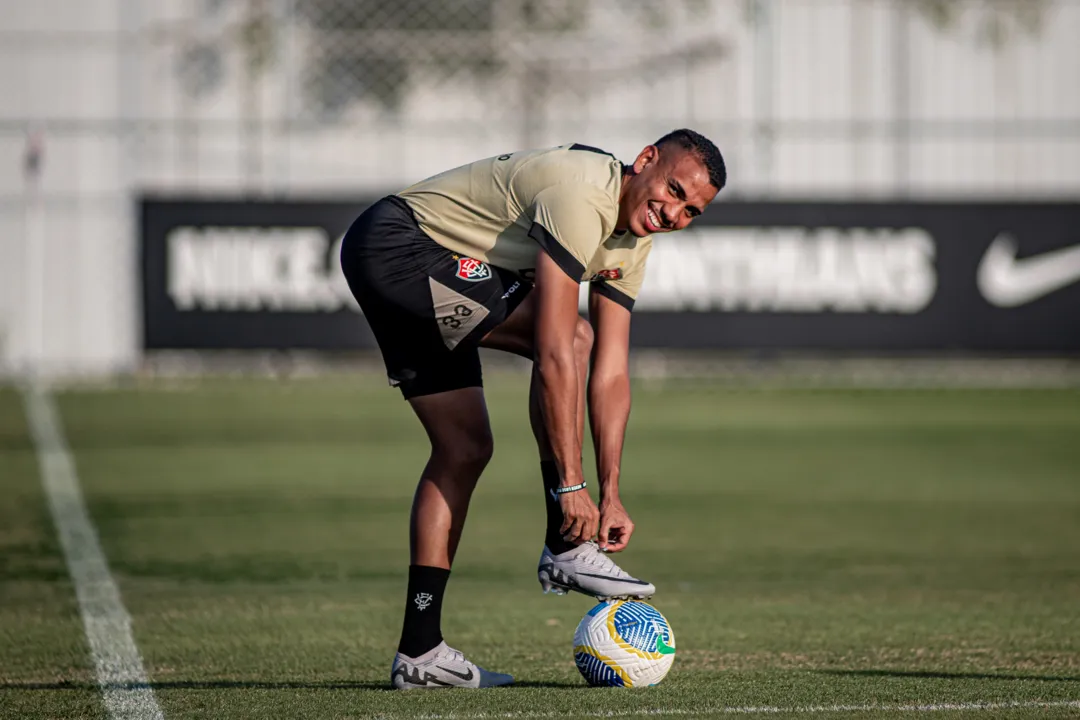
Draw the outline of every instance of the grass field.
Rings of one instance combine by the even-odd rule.
[[[638,387],[624,461],[624,500],[640,528],[620,563],[661,588],[654,601],[676,629],[678,652],[672,673],[660,687],[634,690],[587,689],[572,664],[573,627],[591,604],[587,598],[543,596],[535,578],[544,521],[537,463],[527,424],[524,382],[516,376],[498,375],[488,381],[497,453],[477,492],[446,600],[444,632],[450,642],[485,667],[516,674],[515,688],[475,692],[395,693],[386,688],[405,595],[408,506],[427,448],[420,426],[396,393],[372,376],[281,382],[247,379],[66,392],[56,398],[90,513],[121,593],[158,703],[166,718],[270,718],[570,716],[592,714],[705,716],[780,711],[787,717],[1080,717],[1080,391],[837,391],[737,390],[673,384]],[[49,513],[19,393],[0,390],[0,716],[14,718],[105,717],[78,608]]]

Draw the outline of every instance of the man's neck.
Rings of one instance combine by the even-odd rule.
[[[620,186],[619,201],[620,215],[621,213],[623,199],[627,190],[628,183],[634,175],[633,166],[624,164],[622,166],[622,174]],[[617,223],[613,234],[621,234],[627,230],[626,222],[620,225]]]

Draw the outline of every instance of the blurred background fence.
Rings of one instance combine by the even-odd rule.
[[[142,356],[138,196],[369,198],[474,159],[522,148],[576,142],[598,145],[628,160],[645,144],[674,127],[692,126],[714,139],[728,158],[731,182],[722,199],[1076,200],[1080,183],[1080,0],[395,0],[35,0],[0,0],[0,364],[7,372],[33,368],[96,373],[134,368]]]

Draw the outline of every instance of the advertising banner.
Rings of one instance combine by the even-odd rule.
[[[863,352],[938,351],[1070,353],[1080,351],[1080,203],[727,202],[714,204],[689,230],[655,237],[646,280],[634,311],[633,344],[642,347],[832,350]],[[145,348],[303,348],[341,350],[373,347],[373,340],[336,264],[341,235],[369,202],[241,201],[146,199],[142,202],[142,254]]]
[[[374,339],[347,287],[337,261],[342,234],[369,203],[363,202],[168,200],[144,199],[141,204],[144,341],[145,349],[279,349],[296,348],[337,350],[375,347]]]

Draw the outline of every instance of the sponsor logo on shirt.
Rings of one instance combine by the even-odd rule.
[[[456,275],[460,278],[472,282],[477,282],[491,278],[491,269],[487,264],[474,258],[462,257],[457,260],[457,268]]]
[[[621,267],[601,270],[588,278],[587,282],[593,282],[601,280],[620,280],[623,276]]]

